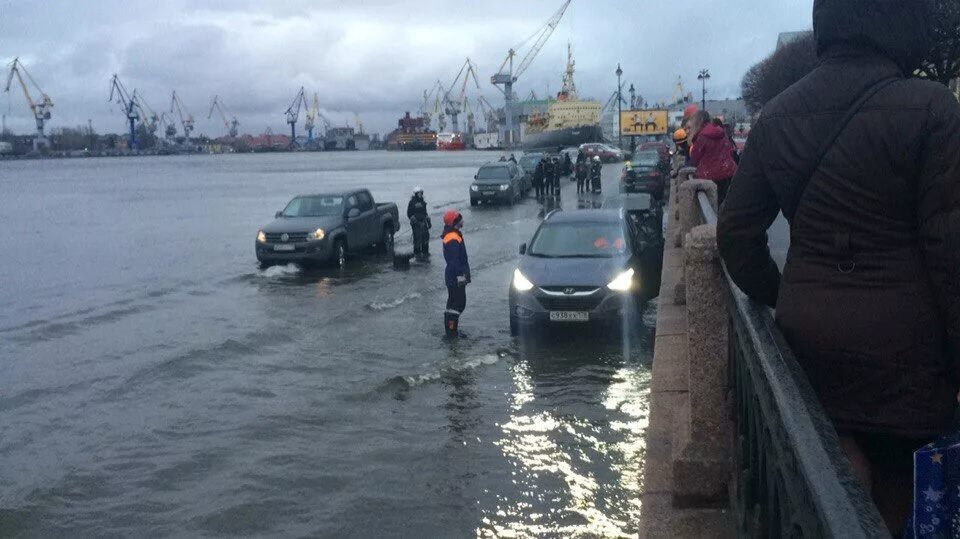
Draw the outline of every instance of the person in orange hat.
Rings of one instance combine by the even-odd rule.
[[[446,263],[445,274],[445,282],[448,292],[444,321],[446,336],[451,338],[459,336],[459,318],[465,308],[466,302],[465,287],[471,280],[470,269],[462,232],[463,219],[461,214],[455,210],[448,210],[443,216],[444,226],[442,236],[444,258]]]

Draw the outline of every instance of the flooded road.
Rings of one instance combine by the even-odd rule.
[[[631,536],[637,533],[655,313],[649,309],[634,331],[619,337],[574,332],[521,343],[509,336],[506,293],[520,243],[527,241],[541,218],[541,207],[530,198],[513,207],[469,207],[468,187],[477,166],[498,154],[359,152],[0,162],[1,276],[0,303],[0,535],[164,536],[237,534],[332,537]],[[403,213],[413,185],[423,185],[433,218],[432,260],[400,273],[387,259],[371,253],[350,259],[347,270],[256,267],[254,235],[295,194],[368,187],[379,202],[396,201]],[[442,314],[446,295],[439,235],[440,213],[451,206],[463,212],[473,278],[460,327],[468,336],[456,342],[443,341]],[[578,202],[574,184],[563,179],[563,207],[600,203],[599,195]],[[619,165],[604,165],[605,194],[614,193]],[[410,229],[404,217],[397,248],[410,249]]]

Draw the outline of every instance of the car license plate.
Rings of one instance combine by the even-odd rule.
[[[289,244],[278,244],[273,246],[274,251],[294,251],[295,249],[295,245]]]
[[[589,321],[589,313],[581,311],[551,311],[549,314],[550,321],[557,322],[585,322]]]
[[[495,192],[491,192],[487,191],[489,192],[482,192],[482,195],[485,196],[494,196],[495,194]]]

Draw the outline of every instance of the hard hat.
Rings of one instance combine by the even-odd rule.
[[[629,161],[627,161],[625,165],[626,170],[632,170],[632,163]]]
[[[688,118],[694,114],[699,110],[697,106],[693,104],[687,106],[684,110],[683,117],[684,119]]]
[[[673,135],[673,140],[678,143],[685,141],[687,137],[687,133],[684,129],[680,128],[675,131]]]
[[[462,221],[462,215],[458,211],[454,210],[447,210],[443,215],[443,221],[444,225],[448,226],[452,226],[461,221]]]
[[[601,160],[600,157],[601,156],[595,156],[594,155],[593,160],[599,162]]]
[[[422,193],[424,192],[423,187],[418,185],[413,190],[413,194]]]

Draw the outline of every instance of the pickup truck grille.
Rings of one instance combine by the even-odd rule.
[[[265,233],[267,243],[301,243],[306,241],[308,232],[291,232],[287,233],[288,238],[286,242],[284,242],[281,237],[284,233]]]

